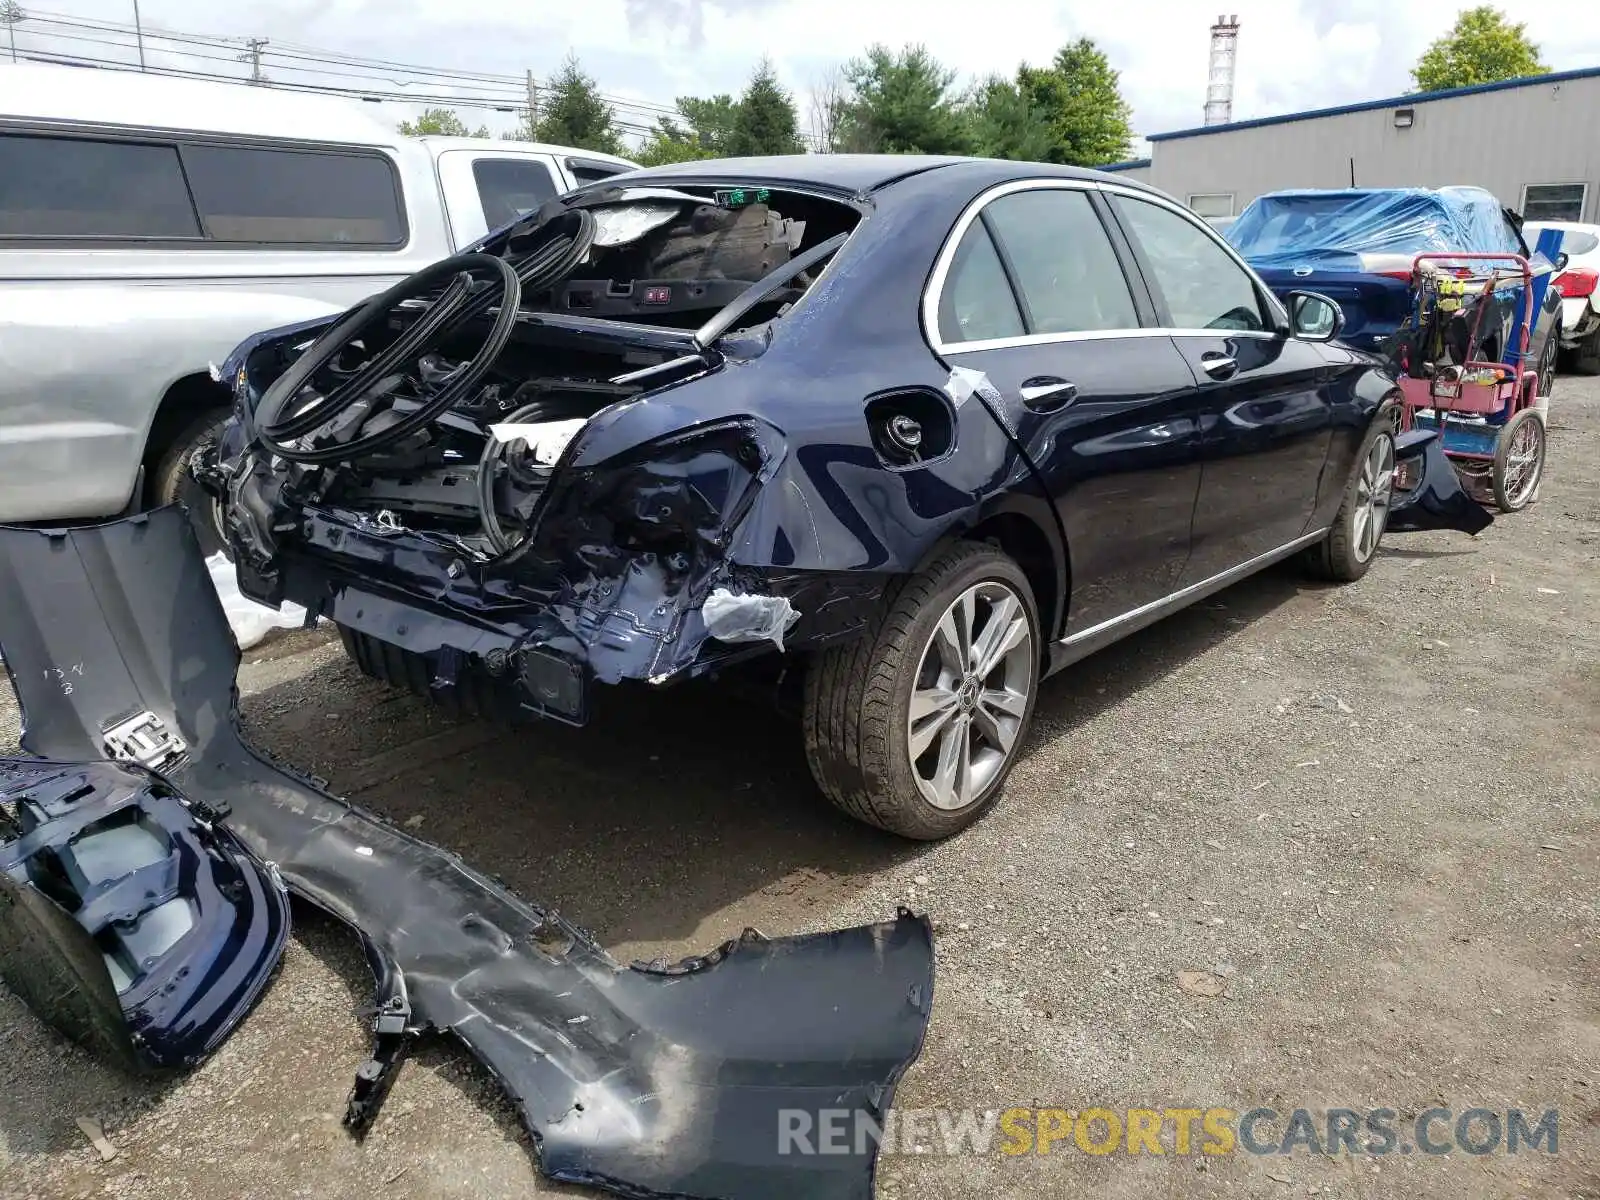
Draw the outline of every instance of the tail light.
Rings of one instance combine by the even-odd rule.
[[[1574,268],[1565,271],[1555,278],[1552,285],[1563,297],[1569,299],[1590,297],[1595,293],[1600,282],[1600,272],[1589,268]]]

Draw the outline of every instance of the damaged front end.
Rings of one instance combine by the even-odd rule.
[[[213,462],[198,464],[200,481],[221,500],[242,592],[272,606],[288,598],[336,624],[357,663],[437,696],[452,695],[471,711],[524,712],[582,723],[589,682],[683,679],[782,643],[810,583],[736,561],[738,531],[789,454],[782,431],[756,416],[683,399],[764,352],[762,334],[732,332],[787,312],[844,243],[859,214],[846,203],[792,195],[783,201],[804,219],[778,214],[778,196],[615,189],[569,205],[554,203],[473,252],[427,269],[320,330],[304,327],[247,341],[223,369],[235,384],[237,413]]]
[[[345,1123],[358,1133],[373,1120],[410,1045],[423,1032],[450,1033],[486,1065],[518,1108],[545,1175],[634,1197],[869,1198],[877,1147],[857,1139],[838,1155],[783,1154],[787,1114],[843,1109],[852,1130],[883,1122],[897,1081],[920,1049],[931,1005],[932,945],[929,923],[903,910],[893,922],[774,940],[749,932],[700,958],[623,967],[556,912],[529,903],[444,850],[421,842],[258,753],[239,735],[235,712],[238,654],[194,537],[181,511],[168,508],[100,528],[47,532],[0,528],[0,646],[25,716],[23,746],[41,760],[0,761],[0,792],[29,815],[7,818],[30,827],[0,852],[13,865],[36,859],[47,843],[59,856],[129,806],[179,831],[185,813],[208,835],[244,846],[294,893],[357,931],[376,980],[372,1057],[357,1070]],[[121,875],[128,882],[84,890],[78,925],[64,920],[69,905],[8,873],[5,894],[42,910],[78,964],[98,953],[86,910],[131,914],[121,895],[163,894],[164,868],[154,865]],[[231,1013],[239,993],[205,968],[201,944],[178,941],[163,961],[191,975],[197,998]],[[24,995],[47,1017],[74,999],[52,991]],[[99,981],[90,1001],[107,1013],[105,970],[96,959],[79,973]],[[144,740],[107,738],[132,712],[143,715]],[[149,1023],[140,1030],[147,1045],[161,1041]],[[77,666],[65,687],[58,663]],[[136,760],[153,754],[159,775]]]

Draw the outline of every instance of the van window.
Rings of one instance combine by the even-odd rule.
[[[548,169],[540,162],[524,159],[479,158],[473,162],[473,173],[488,229],[496,229],[539,207],[543,202],[554,197],[557,190]]]
[[[208,236],[218,241],[356,246],[398,245],[404,242],[406,233],[392,164],[382,155],[188,144],[183,147],[184,166]]]
[[[201,232],[186,186],[176,147],[167,145],[9,134],[0,134],[0,236],[45,237],[199,238]]]

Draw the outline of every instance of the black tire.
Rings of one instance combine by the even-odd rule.
[[[1363,491],[1363,469],[1380,441],[1387,438],[1390,464],[1395,463],[1394,444],[1398,409],[1386,405],[1378,414],[1362,442],[1354,461],[1339,511],[1326,537],[1305,552],[1302,562],[1308,574],[1317,579],[1343,583],[1357,581],[1366,574],[1376,556],[1388,515],[1388,504],[1383,508],[1383,523],[1366,553],[1362,553],[1362,539],[1359,518],[1366,501]],[[1388,486],[1391,500],[1393,483],[1391,474]]]
[[[187,509],[204,556],[227,550],[227,539],[220,525],[221,513],[215,500],[195,479],[189,467],[191,457],[197,449],[213,447],[231,414],[227,409],[206,410],[191,420],[179,433],[158,459],[149,477],[147,492],[150,506],[155,507],[181,502]]]
[[[966,541],[944,552],[920,573],[897,584],[885,594],[877,616],[860,638],[817,655],[807,673],[803,713],[804,738],[810,769],[820,789],[837,807],[860,821],[911,839],[932,840],[950,836],[975,821],[996,802],[1025,742],[1038,688],[1042,642],[1036,604],[1025,574],[1013,560],[990,545]],[[938,807],[924,796],[914,773],[908,724],[912,696],[939,623],[954,603],[970,588],[996,586],[998,596],[1008,592],[1020,600],[1029,635],[1026,703],[1010,744],[991,779],[962,807]],[[970,696],[964,721],[973,722]],[[1020,670],[1021,656],[1005,660]]]
[[[1572,369],[1575,374],[1590,376],[1600,374],[1600,324],[1580,342],[1572,354]]]
[[[1527,507],[1536,498],[1545,460],[1547,439],[1544,422],[1536,410],[1527,407],[1502,428],[1497,438],[1491,479],[1495,503],[1503,513],[1515,512]],[[1530,475],[1523,475],[1515,480],[1507,479],[1513,448],[1518,439],[1532,440],[1533,462]]]
[[[1538,377],[1537,392],[1538,397],[1547,399],[1552,395],[1557,373],[1560,337],[1560,325],[1553,325],[1542,348],[1537,368]]]

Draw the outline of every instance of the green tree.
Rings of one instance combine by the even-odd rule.
[[[676,100],[677,116],[659,118],[650,134],[633,157],[645,166],[725,156],[732,152],[728,149],[740,112],[740,105],[729,94],[719,94],[710,98],[680,97]]]
[[[731,156],[800,154],[805,148],[798,131],[799,120],[792,98],[780,85],[770,59],[763,58],[737,105],[732,129],[727,140],[726,153]]]
[[[1041,113],[1011,81],[996,74],[978,82],[968,94],[965,109],[973,152],[981,156],[1026,161],[1047,161],[1054,145],[1048,124]]]
[[[652,166],[715,157],[715,153],[703,146],[694,131],[679,124],[673,117],[658,118],[651,133],[631,157],[643,166]]]
[[[587,149],[604,153],[618,154],[622,149],[613,111],[600,95],[596,81],[584,72],[575,54],[569,54],[560,69],[545,87],[545,95],[535,121],[525,117],[521,126],[511,137]]]
[[[709,98],[679,97],[676,102],[679,112],[693,132],[696,140],[708,157],[726,157],[730,152],[728,148],[739,118],[739,103],[729,94],[718,94]]]
[[[1119,92],[1119,73],[1111,68],[1107,56],[1086,36],[1061,48],[1048,68],[1021,66],[1018,71],[1017,89],[1045,123],[1051,144],[1045,161],[1085,166],[1097,166],[1125,159],[1132,141],[1131,110]]]
[[[425,110],[415,122],[403,120],[398,125],[399,133],[408,136],[419,136],[432,135],[487,138],[491,134],[486,126],[481,126],[476,130],[470,130],[453,110],[442,108],[430,108]]]
[[[1450,32],[1433,42],[1419,59],[1412,72],[1417,88],[1425,92],[1457,88],[1546,73],[1548,69],[1540,59],[1538,47],[1527,38],[1524,23],[1510,23],[1503,13],[1487,4],[1461,12]]]
[[[850,61],[844,71],[851,93],[839,112],[835,137],[836,147],[843,151],[901,153],[965,153],[970,147],[965,118],[952,91],[956,73],[942,65],[921,45],[907,45],[897,53],[878,43],[870,48],[865,57]]]

